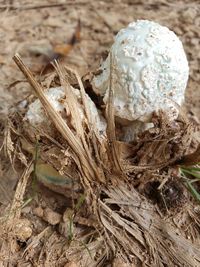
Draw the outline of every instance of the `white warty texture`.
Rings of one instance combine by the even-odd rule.
[[[37,100],[30,104],[24,120],[28,120],[31,125],[35,127],[45,126],[43,128],[47,127],[47,128],[51,127],[51,123],[49,118],[48,118],[42,105],[38,98]],[[65,96],[65,91],[63,87],[58,87],[54,88],[50,88],[50,89],[45,91],[45,95],[56,111],[60,113],[62,117],[66,119],[64,120],[69,120],[66,118],[67,108],[67,101],[64,100]],[[97,130],[99,134],[104,135],[106,130],[106,124],[105,120],[102,116],[97,109],[95,105],[89,97],[90,96],[86,95],[87,102],[89,110]],[[85,117],[84,108],[81,102],[81,97],[80,92],[78,89],[72,88],[72,89],[74,93],[77,98],[78,102],[77,108],[80,116],[81,121],[84,123]],[[70,121],[71,125],[74,126],[72,121]]]
[[[152,21],[143,20],[139,20],[129,24],[127,28],[120,30],[116,37],[109,54],[107,58],[103,63],[100,69],[101,73],[93,78],[93,82],[94,89],[97,93],[103,96],[104,103],[107,103],[108,98],[110,74],[110,56],[112,53],[112,65],[115,115],[120,118],[132,121],[150,122],[153,112],[160,110],[164,110],[173,121],[178,115],[179,107],[184,100],[184,94],[187,83],[189,70],[187,59],[181,42],[174,32]]]

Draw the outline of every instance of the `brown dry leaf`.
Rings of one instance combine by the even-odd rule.
[[[21,47],[20,52],[23,56],[29,56],[26,54],[30,53],[31,55],[38,56],[42,56],[41,59],[41,68],[36,66],[35,71],[39,71],[43,72],[49,69],[51,61],[52,61],[59,58],[66,57],[74,47],[80,40],[80,21],[78,21],[75,31],[72,36],[69,42],[58,45],[52,45],[49,40],[43,39],[32,43],[28,42]],[[53,27],[57,27],[63,25],[63,21],[62,23],[57,17],[49,17],[48,19],[44,21],[44,26]],[[33,67],[32,65],[32,69],[33,71]]]
[[[80,41],[81,25],[81,23],[79,19],[75,30],[75,31],[72,36],[70,41],[67,44],[57,45],[54,47],[54,52],[57,54],[64,56],[68,55],[69,53],[73,48],[76,43]]]

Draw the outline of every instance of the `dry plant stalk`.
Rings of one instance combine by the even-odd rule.
[[[113,166],[118,173],[119,174],[121,173],[122,175],[122,167],[120,163],[119,154],[119,147],[118,147],[116,142],[115,125],[114,115],[113,102],[114,91],[112,83],[113,83],[113,68],[112,53],[110,56],[110,71],[109,90],[109,100],[106,108],[107,122],[107,136],[110,148],[110,153],[111,159],[113,163]]]
[[[142,196],[124,179],[126,175],[122,173],[127,165],[133,172],[137,167],[122,161],[118,152],[120,149],[120,144],[116,141],[115,132],[114,115],[112,105],[113,96],[112,81],[112,77],[110,77],[110,89],[109,102],[107,108],[108,130],[107,128],[109,150],[107,150],[112,164],[112,171],[117,170],[117,174],[113,175],[109,171],[109,187],[104,184],[106,180],[101,163],[92,160],[91,147],[95,147],[95,143],[89,144],[81,124],[77,120],[76,130],[78,135],[74,135],[60,115],[56,112],[47,99],[40,84],[36,81],[29,69],[23,63],[19,55],[15,55],[14,60],[29,81],[52,121],[57,129],[62,135],[73,151],[76,163],[82,176],[81,181],[86,192],[89,191],[88,196],[91,200],[95,218],[98,222],[97,231],[101,237],[99,242],[102,244],[102,237],[105,239],[106,248],[99,254],[99,259],[92,266],[104,266],[105,261],[114,254],[120,253],[121,257],[131,264],[133,255],[135,262],[142,264],[147,267],[165,267],[166,265],[170,267],[179,266],[185,266],[190,267],[199,266],[200,262],[200,251],[198,247],[183,236],[177,236],[175,232],[176,228],[168,222],[163,220],[156,211],[155,207],[151,204]],[[66,81],[63,69],[56,62],[56,68],[60,77],[62,86],[66,89],[67,96],[71,105],[72,112],[75,102],[69,83]],[[79,82],[82,98],[86,111],[89,130],[92,123],[87,108],[84,88],[78,75],[74,72]],[[75,113],[71,112],[75,119],[79,119]],[[154,144],[152,145],[159,151],[161,148]],[[145,169],[145,166],[137,166],[141,169]],[[99,196],[103,193],[103,199]],[[98,188],[99,197],[96,193]],[[114,185],[117,180],[117,186]],[[93,142],[97,139],[92,139]]]
[[[29,164],[28,168],[25,170],[17,185],[16,191],[15,192],[14,199],[12,205],[10,209],[9,216],[7,222],[7,226],[9,229],[7,230],[11,231],[17,219],[19,219],[21,214],[21,209],[23,205],[25,191],[28,181],[29,177],[33,170],[33,164],[32,160]]]
[[[93,165],[89,163],[87,158],[88,154],[82,145],[81,140],[85,145],[85,141],[83,139],[83,129],[81,125],[77,125],[77,131],[81,138],[80,139],[76,136],[73,133],[65,122],[61,116],[52,106],[49,102],[45,95],[41,86],[35,79],[30,71],[24,64],[17,53],[13,58],[16,63],[20,69],[24,74],[32,86],[36,94],[40,100],[52,121],[59,132],[60,132],[74,152],[77,158],[78,159],[76,163],[80,166],[85,177],[90,181],[92,181],[94,176],[102,182],[106,182],[104,176],[103,178],[101,173],[96,172],[97,167],[92,160]],[[65,82],[65,80],[61,70],[59,67],[58,71],[61,76],[61,81],[66,89],[69,87]],[[69,94],[70,99],[74,105],[76,104],[71,94]],[[78,115],[76,119],[78,122]],[[67,90],[68,93],[71,91]]]

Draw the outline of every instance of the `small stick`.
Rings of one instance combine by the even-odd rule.
[[[31,72],[26,66],[21,59],[19,54],[17,52],[13,57],[13,59],[26,78],[33,88],[36,94],[38,95],[38,91],[42,90],[40,85],[35,79],[32,73]]]
[[[24,10],[38,9],[49,8],[60,7],[70,5],[79,5],[84,4],[84,5],[88,3],[83,2],[79,2],[71,1],[73,2],[61,3],[50,4],[38,5],[31,5],[23,6],[7,5],[2,5],[1,4],[0,9],[19,10],[19,11]]]
[[[108,103],[106,107],[106,112],[107,122],[107,135],[110,147],[110,150],[113,162],[117,171],[117,172],[122,173],[122,167],[120,163],[118,147],[116,146],[116,142],[115,123],[114,113],[113,102],[114,95],[113,86],[113,66],[112,53],[110,53],[110,71],[109,90],[109,94]]]

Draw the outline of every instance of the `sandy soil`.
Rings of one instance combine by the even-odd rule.
[[[200,76],[200,52],[199,48],[200,42],[200,2],[187,0],[170,1],[162,0],[155,1],[151,0],[141,1],[132,0],[90,1],[55,1],[50,0],[42,1],[31,1],[27,0],[15,1],[0,1],[0,4],[0,112],[0,126],[2,131],[0,139],[3,143],[3,126],[10,111],[19,109],[19,102],[32,93],[31,88],[11,58],[18,51],[25,62],[38,77],[44,63],[44,58],[38,55],[38,49],[46,53],[49,47],[58,45],[69,41],[75,30],[79,19],[81,23],[81,34],[80,41],[76,43],[68,55],[61,60],[66,64],[76,67],[81,75],[97,68],[104,54],[109,48],[113,41],[113,36],[130,22],[139,19],[147,19],[156,21],[170,28],[181,38],[188,57],[190,68],[190,77],[186,94],[186,101],[184,109],[190,119],[199,127],[200,113],[200,92],[199,88]],[[33,196],[32,189],[27,192],[24,200],[35,199],[22,208],[22,216],[23,220],[19,223],[23,230],[19,230],[19,237],[17,242],[13,242],[10,254],[10,259],[0,258],[0,266],[79,266],[67,260],[73,258],[65,253],[66,239],[66,231],[62,223],[65,209],[69,200],[63,196],[52,191],[39,184],[37,188],[37,194]],[[23,170],[13,170],[2,152],[0,166],[0,215],[5,219],[12,201],[18,180]],[[3,243],[3,235],[0,239],[0,247]],[[123,266],[118,263],[112,266]],[[53,246],[54,252],[50,251]]]

